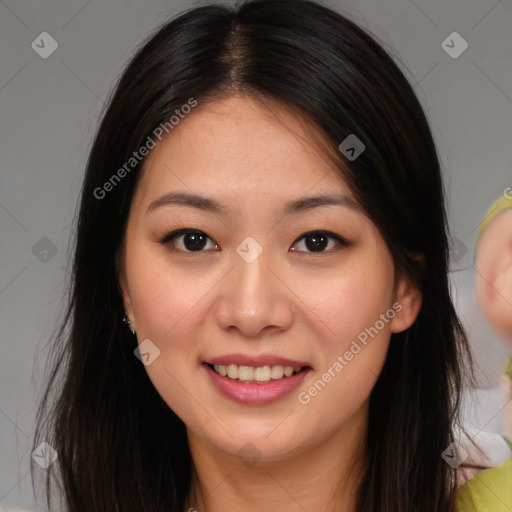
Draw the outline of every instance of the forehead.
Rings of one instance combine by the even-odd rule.
[[[171,190],[201,193],[205,191],[228,202],[250,200],[251,196],[264,190],[268,199],[285,201],[310,192],[336,192],[351,196],[350,191],[329,155],[329,145],[316,126],[292,109],[280,103],[268,100],[263,101],[250,97],[233,96],[224,99],[212,100],[201,103],[180,121],[173,129],[147,156],[139,183],[138,197],[146,202],[151,201],[155,195]]]

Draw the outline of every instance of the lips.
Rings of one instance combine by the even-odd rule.
[[[246,405],[261,405],[269,403],[284,397],[290,393],[301,383],[312,368],[308,362],[288,359],[271,355],[265,355],[254,357],[241,354],[233,354],[209,359],[202,364],[216,389],[227,398]]]

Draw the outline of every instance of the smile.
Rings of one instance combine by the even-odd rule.
[[[296,367],[279,365],[270,365],[255,367],[242,365],[230,364],[228,365],[209,365],[217,374],[235,381],[250,383],[265,383],[274,380],[278,380],[289,377],[302,371],[305,367],[301,366]]]
[[[214,389],[227,399],[248,406],[260,406],[270,404],[286,397],[299,387],[313,368],[304,361],[294,361],[269,355],[252,358],[238,354],[216,358],[203,362],[202,367],[205,371]]]

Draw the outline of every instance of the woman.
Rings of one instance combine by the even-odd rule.
[[[452,446],[464,369],[472,368],[466,338],[450,299],[447,277],[447,228],[439,161],[427,120],[411,87],[393,60],[370,35],[334,11],[310,1],[263,0],[244,2],[234,8],[212,5],[193,9],[160,27],[129,63],[109,102],[90,154],[81,197],[69,307],[59,333],[55,365],[40,410],[34,447],[45,439],[59,455],[50,472],[59,471],[67,511],[128,510],[161,511],[262,509],[395,512],[456,510],[457,475],[445,456],[455,457]]]

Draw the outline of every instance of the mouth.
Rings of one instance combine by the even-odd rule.
[[[227,378],[233,381],[248,384],[267,384],[274,381],[278,381],[287,379],[302,372],[308,371],[312,368],[308,365],[288,366],[277,364],[273,365],[255,366],[233,364],[220,364],[204,363],[212,370],[219,375]]]
[[[239,357],[229,356],[203,362],[202,365],[214,388],[223,396],[233,401],[246,406],[265,406],[285,398],[302,385],[312,368],[308,363],[273,357],[248,358],[243,356]]]

